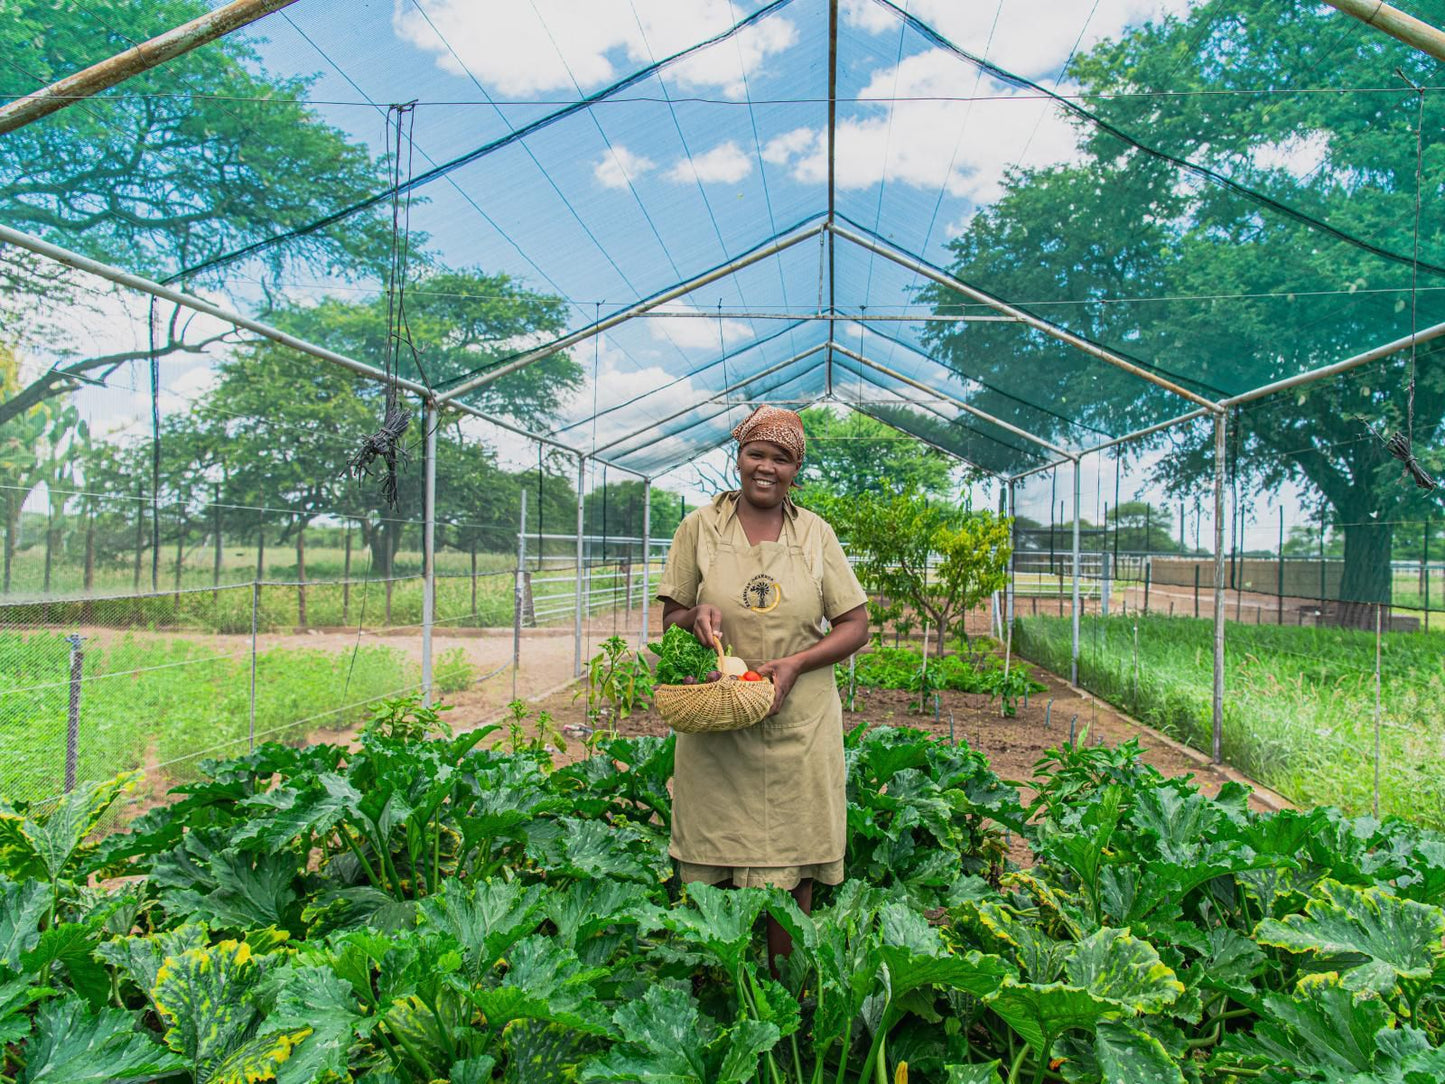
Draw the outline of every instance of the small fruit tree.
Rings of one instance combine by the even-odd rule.
[[[827,513],[856,562],[855,568],[866,590],[890,600],[885,616],[895,619],[909,611],[927,619],[938,654],[951,634],[966,636],[963,619],[970,610],[1006,584],[1009,557],[1011,520],[988,511],[965,510],[926,499],[913,490],[891,496],[871,495],[831,503]]]

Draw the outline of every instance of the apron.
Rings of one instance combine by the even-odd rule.
[[[800,675],[778,713],[749,728],[727,732],[677,735],[670,855],[681,862],[716,866],[773,867],[839,862],[845,851],[846,799],[841,706],[831,666]],[[824,636],[822,540],[813,529],[800,530],[800,517],[785,516],[779,540],[750,546],[736,515],[729,515],[718,528],[705,528],[699,537],[697,558],[702,579],[697,600],[721,609],[724,642],[753,668],[810,647]]]

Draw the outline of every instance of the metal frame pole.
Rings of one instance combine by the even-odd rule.
[[[1073,497],[1072,580],[1071,655],[1071,684],[1077,686],[1079,679],[1081,607],[1080,584],[1081,542],[1081,461],[1075,457],[1073,467]]]
[[[249,694],[249,750],[255,752],[256,715],[257,663],[257,636],[260,586],[259,577],[253,581],[251,617],[250,685]]]
[[[290,4],[296,0],[234,0],[229,4],[200,16],[38,90],[22,96],[0,108],[0,136],[8,133],[121,83],[139,74],[225,35]]]
[[[582,675],[584,608],[584,509],[583,492],[587,457],[579,452],[578,459],[576,534],[576,564],[574,632],[574,678]]]
[[[651,491],[651,478],[643,478],[644,491],[643,516],[641,535],[642,539],[642,609],[640,631],[640,641],[637,654],[640,658],[647,643],[649,632],[649,616],[651,601],[650,572],[650,547],[651,543],[650,526]]]
[[[67,794],[74,790],[77,779],[79,730],[84,651],[82,637],[78,633],[65,637],[70,646],[70,675],[66,749],[64,773],[64,790]]]
[[[514,606],[512,700],[517,699],[517,687],[520,664],[521,633],[525,603],[525,584],[527,487],[524,485],[519,487],[520,499],[519,525],[517,547],[517,562],[514,589]]]
[[[442,393],[439,398],[444,402],[454,401],[459,396],[475,390],[597,335],[632,318],[760,261],[780,253],[819,234],[825,228],[821,221],[792,234],[764,244],[711,270],[636,303],[554,341],[525,352],[505,364],[469,378]]]
[[[424,476],[423,541],[422,669],[421,676],[423,703],[429,707],[432,702],[433,666],[433,636],[435,616],[435,597],[436,579],[435,554],[436,485],[438,412],[436,401],[428,399],[424,406],[425,451]]]
[[[1222,745],[1225,645],[1225,565],[1224,554],[1225,476],[1227,430],[1227,414],[1222,412],[1215,415],[1215,480],[1214,485],[1215,513],[1213,644],[1212,737],[1212,758],[1215,763],[1222,763]]]

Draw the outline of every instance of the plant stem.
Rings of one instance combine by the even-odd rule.
[[[850,1016],[845,1026],[843,1041],[839,1056],[839,1066],[835,1084],[844,1084],[849,1052],[851,1047],[851,1037],[854,1017]]]
[[[338,825],[340,834],[350,850],[360,863],[373,886],[379,888],[384,887],[378,878],[371,864],[366,858],[353,838],[344,822]]]
[[[1025,1057],[1030,1049],[1029,1043],[1025,1042],[1020,1047],[1012,1062],[1008,1078],[1008,1084],[1016,1084],[1021,1067]]]

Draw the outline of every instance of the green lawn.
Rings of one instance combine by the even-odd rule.
[[[163,641],[122,639],[106,647],[86,646],[80,709],[78,779],[98,780],[148,763],[164,765],[171,779],[187,779],[194,774],[197,756],[235,756],[246,752],[250,722],[250,652],[226,655],[221,648],[180,638]],[[293,740],[321,727],[345,725],[366,717],[366,703],[416,686],[420,669],[395,648],[376,646],[345,653],[276,647],[256,659],[256,732],[258,740]],[[69,644],[59,634],[4,632],[0,634],[0,794],[11,801],[44,799],[61,791],[64,774],[69,696]]]
[[[1332,628],[1227,625],[1223,753],[1227,761],[1302,805],[1335,804],[1356,813],[1368,813],[1372,805],[1375,636],[1371,633]],[[1205,751],[1211,744],[1212,625],[1200,619],[1132,616],[1082,619],[1080,683],[1149,725]],[[1382,640],[1382,704],[1381,809],[1445,827],[1445,633],[1387,633]],[[1069,673],[1069,618],[1025,616],[1017,620],[1014,644],[1021,654],[1059,673]]]

